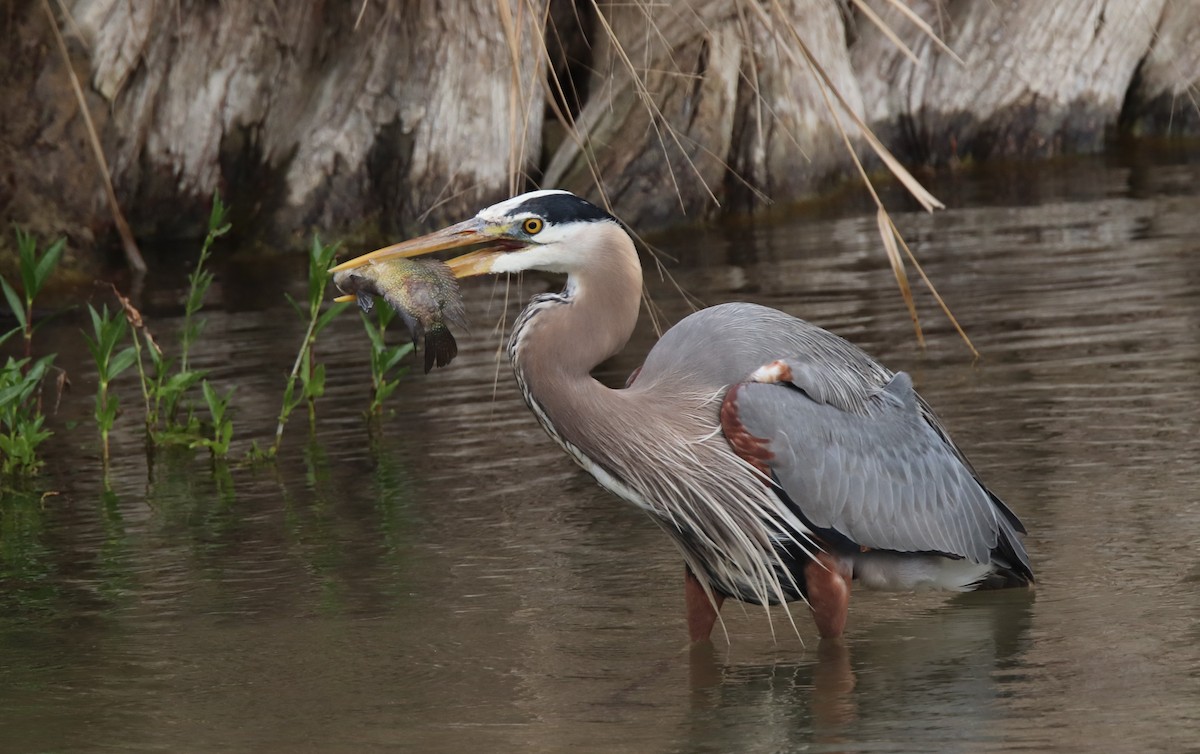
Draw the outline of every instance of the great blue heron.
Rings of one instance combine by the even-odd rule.
[[[642,273],[634,244],[620,223],[607,212],[566,191],[540,190],[511,198],[451,227],[350,260],[333,269],[348,269],[391,257],[411,257],[452,248],[477,247],[447,262],[459,277],[537,270],[567,274],[563,292],[536,295],[516,321],[507,350],[528,406],[551,437],[607,490],[642,508],[673,538],[685,561],[685,595],[690,639],[708,639],[725,597],[762,605],[805,599],[822,637],[840,637],[845,627],[851,580],[873,588],[907,591],[922,588],[961,589],[1032,584],[1032,570],[1018,534],[1026,531],[1014,513],[987,488],[904,372],[892,373],[854,345],[821,328],[774,309],[746,303],[728,303],[697,311],[666,331],[623,390],[603,386],[589,372],[622,349],[634,329],[640,308]]]

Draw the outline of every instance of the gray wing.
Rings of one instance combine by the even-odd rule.
[[[814,527],[836,531],[859,546],[905,552],[938,552],[986,564],[1002,539],[1011,543],[1025,561],[1007,509],[1000,508],[947,437],[925,417],[922,404],[907,374],[897,373],[887,382],[874,386],[811,361],[789,360],[785,382],[742,382],[731,394],[738,420],[747,433],[767,441],[768,467],[801,515]]]

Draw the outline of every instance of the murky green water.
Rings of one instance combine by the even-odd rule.
[[[1036,592],[911,596],[856,592],[845,647],[821,646],[807,617],[797,610],[798,639],[783,612],[725,607],[727,634],[704,651],[685,648],[680,559],[644,516],[607,495],[547,440],[520,400],[490,327],[504,311],[505,288],[487,283],[467,290],[475,326],[451,369],[406,379],[380,437],[370,438],[359,414],[366,404],[366,339],[352,316],[337,323],[320,351],[331,367],[314,443],[306,443],[303,418],[295,420],[279,467],[211,470],[204,456],[162,454],[148,468],[138,432],[138,389],[126,382],[111,491],[103,491],[89,413],[93,380],[75,324],[44,329],[40,345],[59,352],[76,386],[59,413],[47,484],[59,493],[39,503],[7,497],[0,509],[0,752],[578,751],[755,752],[1200,751],[1200,214],[1200,158],[1129,162],[1117,158],[952,178],[934,186],[954,207],[937,215],[901,214],[898,220],[984,357],[975,364],[926,297],[922,302],[930,348],[920,353],[883,259],[871,214],[738,225],[665,242],[680,285],[709,304],[738,298],[769,303],[838,331],[913,376],[990,484],[1023,517],[1039,585]],[[249,296],[272,278],[223,288],[196,357],[223,386],[236,385],[238,449],[267,441],[301,325],[275,294]],[[614,382],[635,367],[654,339],[646,322],[625,354],[604,368]],[[651,284],[668,321],[687,311],[668,283]],[[528,279],[507,291],[509,313],[548,282]],[[159,303],[160,336],[179,325]]]

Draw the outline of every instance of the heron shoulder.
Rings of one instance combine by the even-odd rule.
[[[730,385],[744,380],[760,366],[779,359],[793,359],[809,364],[814,375],[855,391],[872,391],[880,389],[892,379],[893,373],[852,343],[816,325],[773,308],[747,302],[733,302],[706,308],[690,315],[668,330],[650,352],[639,376],[639,380],[674,377],[715,387]]]

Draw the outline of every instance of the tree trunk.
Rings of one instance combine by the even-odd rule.
[[[940,163],[959,157],[1042,157],[1065,152],[1097,151],[1114,128],[1139,62],[1150,48],[1167,0],[992,0],[920,0],[909,3],[966,62],[963,66],[943,53],[884,0],[871,0],[877,11],[914,51],[921,65],[914,64],[875,26],[860,23],[862,34],[852,51],[872,127],[908,159]]]
[[[1200,134],[1200,3],[1174,0],[1165,5],[1148,54],[1141,64],[1123,114],[1123,125],[1130,131],[1140,134]]]
[[[723,0],[691,0],[687,2],[639,5],[614,3],[601,6],[609,27],[600,24],[592,43],[595,52],[589,102],[578,117],[575,140],[568,136],[549,162],[544,181],[611,205],[616,213],[634,226],[651,227],[678,221],[681,216],[700,217],[731,203],[746,204],[754,197],[794,197],[810,191],[813,185],[847,161],[834,122],[822,101],[815,76],[806,65],[789,28],[777,22],[769,26],[749,8]],[[802,36],[856,111],[861,112],[861,100],[849,64],[843,21],[835,3],[824,0],[789,0],[782,4],[790,18],[803,19]]]
[[[1200,4],[1176,0],[907,0],[967,62],[960,66],[884,0],[869,0],[921,61],[916,66],[852,4],[842,0],[680,0],[664,3],[575,0],[351,0],[286,4],[241,0],[69,0],[59,27],[69,36],[120,201],[138,237],[148,241],[202,233],[211,191],[219,188],[233,207],[234,230],[294,246],[314,228],[335,237],[358,231],[376,241],[465,216],[493,200],[535,185],[559,185],[607,204],[639,230],[811,195],[827,181],[853,174],[838,123],[862,152],[855,126],[839,105],[831,111],[802,48],[808,49],[853,113],[862,115],[902,158],[938,164],[962,157],[1033,156],[1098,149],[1119,126],[1141,133],[1200,133]],[[16,0],[0,18],[0,90],[9,106],[0,122],[0,218],[46,236],[69,233],[73,247],[87,249],[111,229],[111,216],[63,60],[54,46],[42,0]],[[558,136],[545,108],[575,117],[573,128]]]
[[[349,229],[371,220],[393,235],[466,213],[517,189],[516,178],[536,162],[542,124],[541,2],[480,0],[368,3],[355,24],[362,2],[279,4],[244,0],[212,2],[75,0],[65,30],[78,29],[91,64],[92,112],[103,124],[104,145],[121,201],[140,237],[168,237],[201,232],[210,195],[219,188],[234,209],[235,231],[258,226],[272,236],[303,236],[311,228]],[[36,167],[51,167],[51,180],[41,180],[33,169],[18,177],[31,202],[57,206],[60,186],[86,194],[86,202],[72,195],[63,220],[85,219],[84,227],[105,218],[103,199],[72,98],[52,49],[33,44],[46,26],[38,3],[30,3],[8,43],[23,49],[22,71],[42,71],[52,85],[41,89],[26,76],[17,91],[31,101],[32,123],[9,123],[4,145],[46,142],[50,152]],[[50,120],[50,132],[38,132],[38,121]]]

